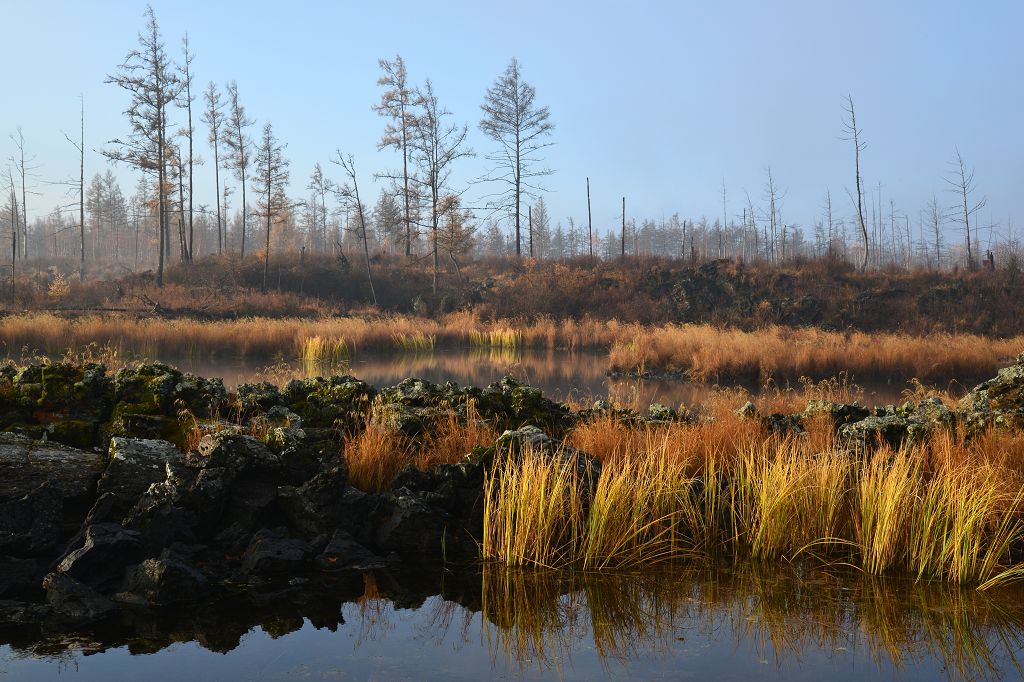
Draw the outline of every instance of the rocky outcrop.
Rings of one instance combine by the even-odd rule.
[[[52,619],[66,624],[118,617],[122,610],[235,598],[240,594],[310,581],[355,582],[360,572],[476,558],[483,529],[483,486],[497,458],[514,460],[529,451],[572,469],[576,479],[592,490],[601,475],[601,462],[559,440],[572,425],[589,420],[611,419],[634,425],[656,426],[701,419],[688,410],[652,405],[646,414],[602,403],[577,412],[543,397],[538,390],[507,378],[483,389],[411,380],[379,391],[349,376],[291,382],[282,390],[268,384],[248,384],[229,396],[219,381],[188,376],[163,365],[146,365],[108,377],[100,365],[0,370],[0,477],[0,601],[0,624]],[[1024,426],[1024,355],[1017,364],[977,387],[953,410],[936,398],[871,409],[861,405],[814,400],[801,413],[761,415],[751,402],[738,411],[765,430],[800,437],[812,420],[825,420],[852,452],[866,453],[879,445],[922,442],[938,430]],[[382,493],[370,493],[351,486],[341,441],[367,427],[391,428],[414,442],[430,433],[440,419],[483,420],[505,430],[492,445],[476,448],[462,461],[425,470],[405,467]],[[51,435],[71,432],[51,427],[63,417],[88,425],[95,439],[85,448],[52,441]]]

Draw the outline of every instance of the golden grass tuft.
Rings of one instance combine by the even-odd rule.
[[[897,571],[924,578],[989,587],[1024,577],[1024,564],[1016,563],[1024,546],[1024,460],[1020,457],[1022,437],[992,433],[967,441],[953,432],[938,433],[929,443],[880,449],[868,455],[838,448],[831,428],[817,421],[802,438],[760,432],[757,422],[731,415],[710,422],[634,427],[608,419],[580,425],[568,436],[568,442],[601,458],[603,473],[593,489],[558,457],[532,452],[500,458],[487,479],[482,557],[515,566],[576,566],[586,569],[647,566],[695,556],[746,556],[764,561],[805,557],[853,564],[872,576]]]

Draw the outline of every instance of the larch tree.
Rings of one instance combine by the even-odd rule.
[[[15,234],[18,244],[16,248],[20,247],[22,259],[28,257],[28,231],[27,208],[27,194],[38,194],[29,190],[27,183],[30,178],[35,177],[35,173],[38,169],[33,156],[26,159],[26,152],[24,135],[21,126],[17,126],[15,135],[11,133],[10,137],[15,146],[15,152],[10,158],[20,180],[21,199],[20,206],[21,213],[20,218],[20,225],[21,235]]]
[[[495,210],[507,211],[513,219],[517,256],[521,256],[521,226],[523,197],[534,197],[543,187],[539,184],[540,178],[549,175],[554,171],[541,165],[540,151],[554,143],[549,140],[554,125],[550,120],[549,107],[537,105],[535,89],[522,78],[519,62],[513,58],[505,71],[487,91],[482,107],[483,115],[478,127],[484,134],[498,143],[498,149],[485,157],[495,165],[481,180],[500,184],[500,189],[489,197],[488,205]]]
[[[862,240],[862,254],[860,268],[861,272],[866,269],[869,258],[869,239],[865,219],[863,205],[864,197],[860,167],[860,153],[865,149],[866,143],[861,140],[862,131],[857,126],[854,104],[852,96],[848,94],[844,110],[846,117],[843,124],[844,130],[843,138],[853,142],[855,153],[855,182],[857,218]]]
[[[289,161],[284,155],[285,145],[279,142],[273,132],[272,125],[268,122],[264,126],[254,160],[255,184],[258,197],[256,211],[257,215],[265,218],[265,247],[262,291],[266,294],[269,269],[269,258],[271,246],[271,232],[274,218],[289,208],[286,192],[290,174],[289,169]]]
[[[192,105],[196,99],[192,92],[193,77],[191,66],[195,54],[191,51],[187,33],[182,39],[183,60],[179,68],[179,78],[181,85],[179,104],[186,112],[186,125],[178,132],[187,138],[187,159],[183,159],[182,164],[187,163],[187,195],[188,199],[187,220],[188,227],[187,250],[187,262],[192,263],[194,247],[194,230],[193,177],[194,165],[202,162],[194,155],[194,137],[195,129],[193,124]]]
[[[967,267],[972,270],[977,267],[972,246],[971,218],[987,204],[987,198],[983,197],[976,203],[971,197],[976,188],[974,177],[975,173],[974,169],[968,170],[959,149],[955,147],[954,158],[950,162],[951,169],[945,179],[949,186],[948,190],[957,196],[957,203],[949,208],[949,216],[953,221],[963,224],[965,236]]]
[[[330,193],[334,192],[336,188],[332,180],[326,176],[319,162],[316,163],[307,188],[313,192],[317,203],[317,221],[316,230],[319,234],[319,241],[321,245],[321,250],[327,252],[327,235],[328,223],[326,205],[326,196]]]
[[[209,127],[208,140],[213,153],[215,185],[218,254],[223,253],[224,242],[223,235],[223,224],[220,199],[221,193],[219,172],[220,168],[220,144],[223,140],[225,119],[224,114],[224,103],[215,83],[211,80],[204,94],[204,98],[206,107],[202,115],[202,121]]]
[[[75,148],[79,155],[79,174],[77,179],[73,178],[61,183],[68,187],[68,191],[73,194],[77,191],[79,214],[80,258],[79,277],[80,281],[84,281],[85,261],[85,155],[84,132],[84,97],[80,95],[80,134],[77,141],[64,132],[65,139]],[[162,287],[162,266],[158,272],[158,285]],[[145,170],[137,161],[134,165]]]
[[[178,75],[167,55],[153,9],[147,6],[145,30],[138,35],[138,48],[129,53],[115,75],[108,76],[105,82],[117,85],[130,95],[130,102],[125,112],[130,128],[129,136],[111,141],[103,153],[112,160],[125,163],[157,177],[160,244],[157,278],[157,285],[163,287],[164,253],[168,235],[168,212],[167,153],[170,146],[168,128],[167,107],[175,102],[180,90]],[[83,232],[83,266],[84,270],[84,236]]]
[[[393,148],[402,153],[402,171],[400,177],[396,174],[385,176],[401,182],[404,214],[405,236],[405,257],[411,257],[413,233],[411,207],[410,170],[411,138],[415,124],[414,112],[415,93],[409,86],[404,60],[397,54],[392,62],[381,58],[378,62],[383,74],[378,79],[377,84],[385,88],[379,104],[373,106],[373,111],[388,119],[384,132],[378,144],[378,149]]]
[[[9,187],[7,212],[9,216],[11,235],[11,290],[10,299],[12,304],[14,303],[16,286],[16,262],[18,246],[18,228],[19,217],[17,197],[15,186],[14,174],[8,165],[6,172]]]
[[[245,252],[247,225],[247,206],[246,202],[247,176],[248,169],[251,163],[251,148],[252,142],[247,130],[254,124],[254,120],[248,117],[239,99],[238,89],[236,81],[231,81],[227,87],[229,109],[225,131],[225,143],[230,151],[229,162],[239,180],[241,188],[241,232],[240,255],[244,259]]]
[[[451,112],[440,106],[431,81],[429,78],[417,95],[416,129],[413,141],[414,156],[420,169],[419,181],[429,198],[429,224],[433,262],[432,277],[432,291],[436,296],[439,264],[438,231],[443,212],[442,199],[448,193],[448,185],[453,163],[460,158],[473,156],[474,152],[464,144],[469,130],[466,125],[460,126],[447,120],[452,116]]]
[[[440,247],[454,266],[459,279],[463,281],[459,259],[468,254],[474,249],[476,226],[473,221],[472,212],[462,207],[460,197],[455,194],[447,194],[441,200],[440,205],[443,215],[443,221],[439,235]]]
[[[354,158],[352,154],[344,155],[339,148],[336,152],[337,159],[331,160],[340,166],[347,177],[347,181],[337,186],[337,193],[339,198],[355,215],[359,222],[358,232],[363,246],[366,270],[373,304],[377,306],[377,300],[373,283],[368,245],[368,239],[367,230],[368,224],[363,203],[361,201]]]

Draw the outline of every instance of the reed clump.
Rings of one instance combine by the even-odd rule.
[[[498,459],[485,485],[484,558],[512,565],[577,566],[586,569],[638,567],[697,556],[789,560],[803,557],[853,564],[869,575],[897,572],[986,588],[1024,576],[1024,459],[1007,457],[1007,450],[1018,452],[1024,436],[988,435],[968,442],[954,432],[940,433],[928,442],[894,448],[881,446],[866,454],[841,447],[828,424],[812,425],[803,436],[767,433],[736,415],[703,422],[635,427],[609,419],[578,426],[567,441],[598,456],[603,466],[599,481],[586,481],[559,457],[531,451]]]

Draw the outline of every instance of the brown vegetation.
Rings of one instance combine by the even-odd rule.
[[[431,292],[431,268],[427,263],[380,255],[371,263],[378,306],[373,313],[398,313],[432,317],[459,310],[471,310],[481,319],[581,318],[585,316],[648,324],[696,323],[752,329],[767,325],[898,332],[921,335],[940,331],[995,336],[1024,334],[1024,300],[1019,294],[1023,281],[1018,267],[1009,265],[996,271],[952,272],[871,270],[860,274],[847,264],[826,259],[798,261],[779,266],[725,260],[702,262],[646,257],[594,262],[586,258],[558,261],[482,259],[463,264],[460,277],[451,272],[441,278],[436,297]],[[106,307],[127,308],[143,313],[181,314],[211,319],[252,315],[306,317],[366,310],[372,301],[364,270],[336,258],[320,254],[284,253],[270,260],[267,294],[260,294],[264,263],[261,257],[211,256],[168,268],[164,289],[156,287],[152,273],[106,272],[83,284],[66,277],[68,290],[55,297],[48,294],[57,272],[77,273],[77,262],[50,267],[26,262],[15,306],[4,300],[9,310]]]
[[[832,332],[774,326],[752,331],[701,325],[650,326],[588,317],[580,319],[489,320],[470,313],[453,313],[428,320],[412,316],[289,318],[248,318],[214,321],[91,315],[70,318],[48,313],[4,317],[0,332],[0,348],[13,357],[23,350],[57,356],[95,343],[121,355],[168,359],[197,355],[220,356],[286,357],[310,363],[343,359],[363,350],[382,349],[428,353],[435,348],[472,348],[505,351],[520,349],[609,349],[609,369],[629,371],[679,371],[693,381],[712,382],[794,381],[803,376],[820,379],[845,373],[857,381],[901,380],[911,377],[923,381],[972,383],[990,375],[1024,349],[1024,336],[1007,339],[988,338],[970,334],[934,334],[922,337],[899,333]]]

